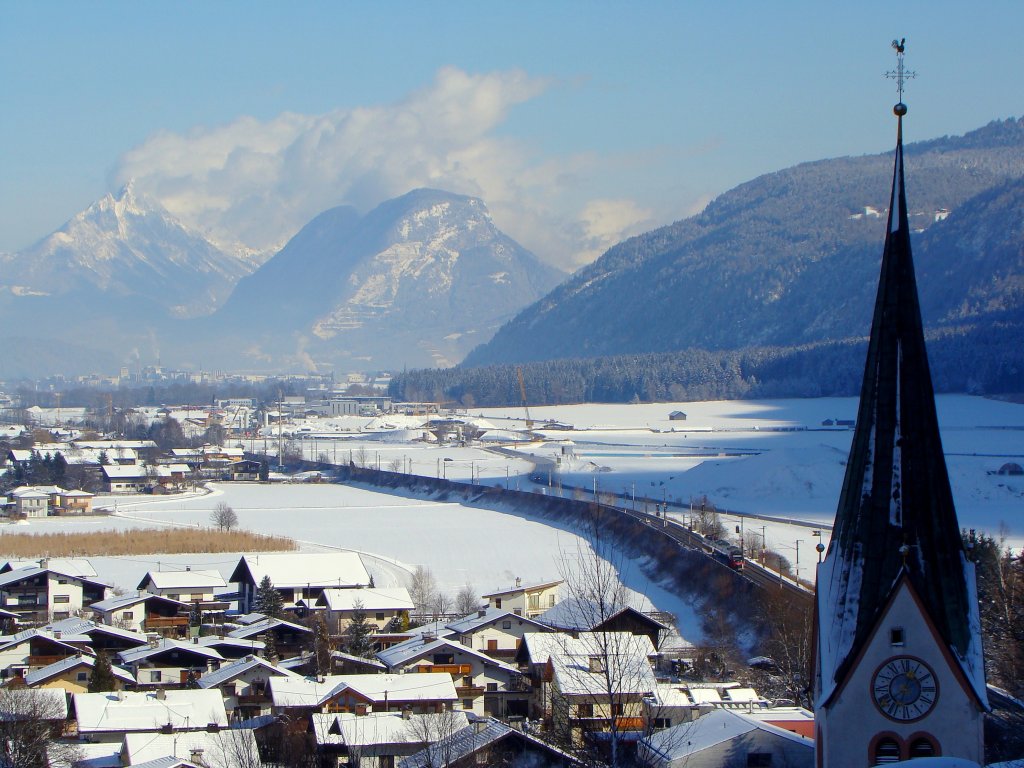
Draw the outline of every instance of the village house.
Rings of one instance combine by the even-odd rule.
[[[48,632],[58,639],[92,653],[103,651],[114,653],[145,645],[148,640],[144,634],[76,617],[69,617],[46,625],[40,630]]]
[[[522,730],[517,729],[493,719],[475,721],[397,763],[399,768],[430,768],[441,765],[451,768],[477,768],[481,766],[529,766],[533,768],[574,768],[585,764],[567,752]]]
[[[521,578],[517,578],[514,587],[504,590],[484,595],[490,608],[511,610],[515,615],[524,615],[530,618],[534,618],[555,606],[558,601],[559,588],[563,582],[559,580],[523,586]]]
[[[64,490],[60,495],[60,501],[54,512],[59,515],[91,515],[93,511],[92,506],[94,494],[83,490]]]
[[[108,493],[117,494],[131,494],[144,492],[154,481],[149,475],[147,465],[135,464],[125,465],[111,464],[101,466],[105,488]]]
[[[526,632],[547,632],[552,631],[549,627],[525,616],[516,614],[510,609],[483,609],[447,624],[446,629],[458,636],[461,643],[493,658],[512,662],[515,658]]]
[[[108,585],[88,578],[71,575],[49,567],[45,559],[42,566],[20,568],[0,574],[0,598],[4,607],[18,614],[20,622],[39,624],[68,617],[107,597]]]
[[[462,644],[456,636],[437,638],[431,635],[423,635],[393,646],[378,653],[377,658],[387,666],[389,672],[412,673],[448,673],[454,682],[461,709],[481,715],[485,713],[504,715],[508,713],[527,714],[529,687],[523,686],[518,668],[484,654]]]
[[[354,588],[368,586],[370,578],[358,554],[351,552],[316,554],[305,553],[285,554],[264,554],[243,556],[229,578],[230,582],[237,584],[239,612],[247,613],[253,610],[257,588],[264,577],[269,577],[270,581],[282,598],[286,610],[305,614],[316,602],[326,588]]]
[[[157,688],[185,687],[190,674],[197,679],[207,671],[216,669],[226,659],[216,650],[195,642],[187,642],[165,638],[151,640],[147,645],[119,653],[119,658],[122,665],[133,673],[140,689]]]
[[[13,516],[24,518],[38,518],[45,517],[49,514],[50,496],[47,492],[37,487],[21,486],[10,491],[11,505],[10,511]]]
[[[655,648],[659,648],[663,639],[672,634],[672,627],[630,606],[617,607],[600,606],[587,600],[570,597],[535,618],[538,622],[559,631],[572,633],[589,632],[627,632],[648,637]]]
[[[183,637],[188,627],[188,615],[190,606],[184,602],[148,592],[111,598],[93,604],[90,608],[102,623],[144,633],[154,633],[172,637]]]
[[[179,765],[183,768],[257,768],[262,765],[254,732],[249,727],[211,730],[194,730],[184,733],[129,733],[125,735],[120,748],[120,765],[144,768],[174,768]]]
[[[198,603],[203,611],[223,611],[230,607],[228,603],[218,599],[218,592],[227,588],[227,584],[219,572],[214,570],[186,570],[182,571],[167,571],[147,572],[135,589],[189,604]]]
[[[366,587],[356,589],[343,589],[329,588],[324,590],[316,600],[315,607],[323,609],[323,615],[330,632],[337,635],[344,634],[356,613],[360,611],[364,614],[368,623],[378,632],[384,630],[397,621],[400,626],[403,621],[408,622],[409,614],[415,607],[405,587],[387,588]]]
[[[249,482],[260,481],[260,476],[261,466],[260,462],[252,460],[242,460],[230,463],[227,468],[229,480],[237,482],[245,481]]]
[[[326,765],[375,765],[379,768],[394,767],[398,759],[414,754],[425,746],[467,726],[469,722],[466,714],[458,711],[448,711],[438,714],[413,714],[407,710],[402,712],[377,712],[358,715],[351,713],[313,713],[311,720],[319,754]]]
[[[90,741],[120,744],[129,733],[144,733],[154,736],[159,733],[174,734],[227,728],[228,722],[223,699],[219,691],[198,689],[174,690],[163,689],[155,691],[88,693],[77,693],[72,696],[79,737]]]
[[[76,656],[81,652],[81,648],[56,637],[49,633],[38,629],[27,629],[8,637],[0,638],[0,680],[5,681],[24,676],[30,671],[43,668],[66,658]]]
[[[96,662],[95,656],[81,654],[70,656],[47,666],[28,672],[24,677],[25,685],[30,688],[51,688],[62,689],[70,694],[87,692]],[[112,665],[111,669],[115,680],[115,691],[135,686],[135,678],[130,672],[120,667]]]
[[[715,768],[723,765],[770,766],[792,766],[796,768],[811,768],[814,764],[814,740],[807,738],[732,710],[717,709],[693,721],[654,733],[641,739],[637,746],[638,763],[649,768]]]
[[[431,672],[419,674],[365,674],[302,678],[272,677],[268,681],[275,714],[288,714],[293,717],[304,717],[316,712],[331,713],[349,712],[357,714],[407,710],[413,713],[432,713],[455,709],[459,700],[450,673]]]
[[[273,636],[277,652],[282,659],[300,654],[309,645],[312,632],[311,628],[282,619],[267,617],[262,614],[256,613],[236,618],[236,622],[242,625],[226,633],[226,637],[249,642],[263,640],[268,633]]]
[[[267,681],[272,677],[296,677],[293,673],[258,656],[249,655],[232,662],[224,664],[218,669],[202,676],[198,682],[201,688],[219,690],[224,697],[225,707],[232,721],[239,721],[270,714],[272,704],[267,688]]]

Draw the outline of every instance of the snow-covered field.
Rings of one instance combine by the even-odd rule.
[[[300,444],[306,456],[357,462],[416,474],[570,494],[571,488],[617,494],[621,505],[642,507],[645,499],[674,502],[670,513],[685,521],[691,500],[707,496],[716,506],[750,516],[722,515],[729,528],[767,537],[768,545],[800,565],[800,576],[813,579],[814,547],[821,539],[827,545],[852,434],[851,429],[822,427],[825,419],[855,419],[857,402],[854,397],[804,400],[565,406],[530,409],[536,424],[557,420],[572,430],[542,430],[549,441],[514,445],[486,440],[479,448],[397,440],[398,434],[356,435],[343,439],[304,439]],[[34,521],[22,531],[174,525],[205,526],[214,505],[223,500],[235,509],[244,528],[296,537],[307,550],[351,549],[361,552],[378,585],[398,584],[415,564],[428,565],[450,593],[469,582],[481,593],[510,586],[517,576],[529,581],[557,578],[562,555],[587,548],[576,535],[517,515],[334,485],[257,485],[217,483],[212,494],[189,498],[141,497],[117,499],[116,517]],[[1003,529],[1011,546],[1024,548],[1024,477],[995,474],[1006,463],[1024,464],[1024,406],[965,396],[942,396],[937,399],[942,436],[961,525],[996,535]],[[152,568],[208,567],[229,574],[237,555],[95,558],[100,576],[130,590]],[[653,586],[634,562],[623,578],[632,589],[646,594],[657,608],[678,614],[683,635],[695,640],[700,635],[691,608],[676,596]],[[526,427],[522,408],[474,410],[495,427],[491,435]],[[669,412],[685,411],[686,421],[669,421]],[[403,439],[420,434],[403,427]]]

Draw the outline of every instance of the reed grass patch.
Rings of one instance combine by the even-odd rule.
[[[0,554],[11,559],[27,559],[45,557],[121,556],[147,554],[175,554],[241,552],[288,551],[297,550],[296,542],[292,538],[262,534],[244,530],[225,531],[207,528],[203,529],[136,529],[67,533],[59,532],[38,534],[0,533]]]

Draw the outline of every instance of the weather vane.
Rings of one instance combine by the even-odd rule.
[[[897,69],[893,71],[889,71],[885,73],[885,77],[891,79],[896,79],[898,88],[899,100],[893,109],[896,115],[901,117],[907,113],[907,107],[903,101],[903,95],[905,80],[916,78],[916,72],[911,71],[904,69],[905,38],[897,40],[893,40],[891,44],[892,48],[896,51],[897,59]]]

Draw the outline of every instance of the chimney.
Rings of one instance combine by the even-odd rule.
[[[203,760],[204,748],[194,747],[190,749],[189,761],[198,766],[205,766],[205,762]]]
[[[488,721],[485,719],[479,719],[474,722],[474,733],[482,733],[486,729],[488,725]]]
[[[517,588],[521,587],[522,581],[521,577],[516,577],[515,584],[516,588]]]
[[[53,636],[54,634],[54,639],[59,640],[62,638],[62,631],[58,630],[53,632]]]
[[[412,712],[410,708],[407,707],[402,710],[402,720],[411,720]]]
[[[479,609],[477,613],[479,619],[486,615],[486,610],[482,609]]]
[[[162,701],[166,700],[166,690],[162,688],[158,688],[155,693],[156,700]]]
[[[199,642],[199,638],[200,637],[196,636],[192,638],[193,644],[198,644]]]

